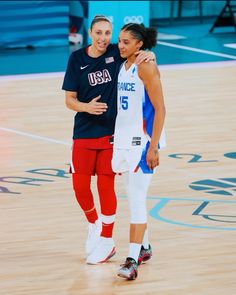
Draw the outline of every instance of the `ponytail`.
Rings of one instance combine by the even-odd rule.
[[[140,47],[141,50],[150,49],[156,45],[157,41],[157,30],[154,28],[150,27],[146,28],[143,24],[129,23],[125,25],[124,25],[121,30],[125,31],[129,31],[134,38],[140,41],[143,41],[143,44],[141,48]]]

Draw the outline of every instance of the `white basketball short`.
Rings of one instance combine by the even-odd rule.
[[[136,147],[132,149],[122,149],[114,148],[113,151],[112,164],[112,168],[114,172],[119,173],[125,172],[127,171],[134,172],[138,165],[140,161],[142,155],[143,149],[142,147]]]

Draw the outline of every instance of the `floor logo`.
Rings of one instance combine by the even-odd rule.
[[[220,178],[216,180],[212,179],[207,179],[194,182],[192,182],[189,186],[191,189],[199,191],[203,191],[207,193],[220,195],[231,196],[236,195],[236,178]]]

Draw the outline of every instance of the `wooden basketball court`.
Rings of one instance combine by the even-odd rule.
[[[149,192],[148,204],[149,212],[149,234],[154,253],[152,260],[140,266],[137,281],[127,281],[116,277],[116,271],[127,255],[128,247],[129,214],[121,177],[116,177],[116,189],[118,197],[118,210],[114,234],[117,249],[117,253],[109,263],[95,266],[85,264],[84,245],[87,234],[87,225],[84,217],[74,198],[68,168],[74,112],[66,109],[64,102],[64,94],[61,90],[63,75],[39,75],[0,79],[0,108],[1,112],[0,125],[0,155],[1,159],[0,174],[0,200],[1,204],[0,227],[1,232],[0,247],[0,295],[46,295],[115,294],[208,295],[235,294],[236,290],[236,113],[236,64],[225,62],[197,67],[191,66],[161,67],[162,80],[167,111],[166,124],[167,148],[161,152],[161,164],[153,179]],[[93,184],[95,198],[97,193]]]

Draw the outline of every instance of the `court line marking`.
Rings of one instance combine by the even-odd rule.
[[[166,217],[161,216],[161,212],[160,211],[171,201],[195,202],[199,203],[203,202],[216,203],[220,203],[235,204],[236,202],[236,201],[232,200],[220,200],[201,198],[197,199],[191,198],[182,198],[168,197],[148,196],[147,199],[150,200],[159,200],[159,201],[154,207],[149,210],[148,214],[153,218],[160,221],[171,224],[181,226],[200,229],[212,230],[231,231],[235,231],[236,227],[221,227],[205,225],[199,225],[173,220]],[[118,198],[121,198],[126,199],[127,197],[123,195],[117,195]]]
[[[219,68],[228,67],[232,67],[236,66],[236,61],[232,60],[228,61],[210,62],[191,63],[172,64],[160,65],[159,66],[160,69],[165,70],[183,69],[187,69],[208,68]]]
[[[160,69],[171,69],[169,70],[176,69],[197,68],[203,68],[224,67],[236,66],[236,61],[232,60],[228,61],[224,61],[208,62],[190,63],[172,64],[166,64],[158,65]],[[28,74],[6,75],[0,76],[0,82],[8,81],[25,80],[35,79],[56,78],[63,78],[65,73],[66,72],[54,72],[52,73],[42,73]]]
[[[171,197],[167,197],[151,196],[147,196],[147,199],[150,200],[166,200],[177,201],[181,201],[202,202],[206,201],[205,202],[225,203],[231,203],[235,204],[236,202],[236,200],[219,200],[215,199],[201,198],[197,199],[193,198],[187,198],[189,197],[183,198]],[[124,195],[121,195],[117,194],[118,199],[119,198],[123,198],[125,199],[128,198]]]
[[[167,197],[161,197],[155,196],[151,196],[146,198],[156,200],[156,199],[160,200],[165,199],[176,201],[194,201],[192,202],[197,201],[197,202],[202,201],[211,202],[222,203],[236,203],[236,201],[234,200],[218,200],[216,199],[212,200],[214,199],[201,198],[197,199],[191,198],[183,198]]]
[[[53,143],[60,144],[68,146],[72,146],[71,145],[69,142],[57,140],[52,138],[41,136],[30,133],[28,133],[16,130],[16,129],[7,128],[3,127],[0,127],[0,130],[13,133],[24,136],[39,140],[45,141]]]
[[[185,39],[188,37],[184,36],[175,34],[162,33],[158,33],[158,40],[176,40]]]
[[[226,43],[228,44],[224,44],[224,48],[225,47],[236,49],[236,43]]]
[[[170,200],[173,200],[170,198],[164,198],[166,199],[161,199],[159,203],[158,203],[149,211],[149,215],[155,219],[158,220],[168,223],[181,226],[194,228],[203,229],[218,230],[227,231],[225,230],[231,231],[235,231],[236,229],[236,227],[224,227],[208,226],[191,224],[183,222],[171,220],[171,219],[164,217],[163,218],[160,214],[160,211],[165,207]],[[215,202],[214,200],[210,200],[209,202]]]
[[[236,56],[232,55],[225,54],[212,51],[200,49],[192,47],[171,43],[160,41],[157,42],[157,43],[162,45],[172,47],[181,49],[190,51],[202,53],[215,56],[228,58],[231,59],[236,60]]]
[[[63,77],[65,73],[66,72],[53,72],[49,73],[43,73],[25,74],[7,75],[0,76],[0,81],[16,80],[33,79],[53,78]]]

